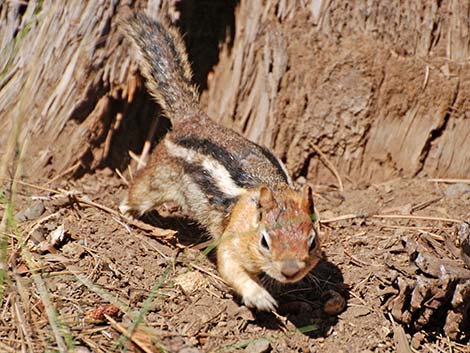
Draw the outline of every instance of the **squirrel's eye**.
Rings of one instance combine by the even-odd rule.
[[[260,243],[261,245],[264,249],[269,250],[270,248],[269,242],[270,243],[269,235],[266,230],[264,230],[261,232],[261,236]]]
[[[308,242],[309,244],[309,250],[310,252],[314,250],[315,249],[317,244],[316,243],[316,238],[315,234],[313,235],[312,235]]]

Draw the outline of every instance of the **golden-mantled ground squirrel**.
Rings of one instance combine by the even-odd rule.
[[[172,129],[155,148],[150,160],[131,185],[127,196],[120,207],[122,213],[139,216],[166,202],[175,202],[191,217],[205,227],[218,245],[217,254],[218,268],[222,276],[242,298],[246,305],[261,310],[273,310],[277,303],[262,285],[258,277],[263,272],[281,283],[295,282],[303,278],[319,261],[320,253],[317,229],[311,218],[315,215],[311,187],[306,187],[300,192],[294,190],[291,180],[282,162],[269,150],[246,139],[237,133],[214,122],[200,109],[197,91],[191,82],[192,74],[182,40],[177,31],[144,15],[138,15],[124,22],[124,33],[134,44],[139,54],[139,60],[142,73],[146,79],[148,88],[172,123]]]

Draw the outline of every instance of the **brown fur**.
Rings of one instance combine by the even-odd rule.
[[[223,278],[240,294],[247,305],[263,310],[272,310],[277,303],[260,284],[257,275],[262,272],[283,283],[298,281],[314,267],[318,260],[319,244],[316,230],[309,216],[314,212],[310,187],[302,193],[293,190],[282,163],[267,150],[249,141],[232,130],[222,127],[210,119],[198,106],[198,95],[191,83],[191,72],[181,38],[176,31],[143,15],[139,15],[124,22],[124,30],[139,52],[142,73],[147,80],[147,86],[172,123],[172,130],[156,147],[145,169],[141,171],[130,187],[127,197],[120,206],[122,212],[139,216],[165,202],[176,202],[184,212],[204,226],[218,244],[218,267]]]
[[[308,217],[310,210],[306,209],[306,200],[299,193],[289,190],[275,194],[266,204],[266,193],[270,193],[268,189],[261,188],[251,190],[241,197],[233,208],[230,220],[219,242],[217,253],[219,271],[224,279],[241,295],[246,304],[262,309],[272,309],[275,304],[274,300],[259,282],[258,275],[263,272],[282,283],[288,283],[297,281],[305,276],[318,262],[320,258],[319,240],[316,235],[318,230],[318,222],[314,223]],[[286,278],[282,273],[283,265],[292,261],[299,262],[301,267],[293,278]],[[270,229],[272,240],[269,254],[260,245],[261,229]],[[308,234],[315,234],[316,246],[309,251],[307,244]]]
[[[187,116],[186,112],[192,113],[198,109],[198,102],[199,96],[196,89],[191,83],[192,73],[182,39],[178,31],[163,22],[157,22],[142,14],[138,14],[122,22],[121,26],[125,35],[133,44],[139,55],[139,62],[142,73],[147,80],[147,84],[149,91],[156,99],[168,116],[183,118]]]

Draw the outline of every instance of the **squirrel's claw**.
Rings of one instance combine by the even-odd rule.
[[[261,287],[260,287],[248,294],[243,295],[243,301],[247,307],[255,308],[261,311],[273,311],[277,307],[277,303],[275,299],[271,295],[268,291]]]

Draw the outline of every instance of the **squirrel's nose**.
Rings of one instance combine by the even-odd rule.
[[[281,266],[281,273],[288,279],[295,278],[298,274],[305,266],[302,262],[297,261],[297,260],[290,259],[285,261],[284,261],[282,265]]]

